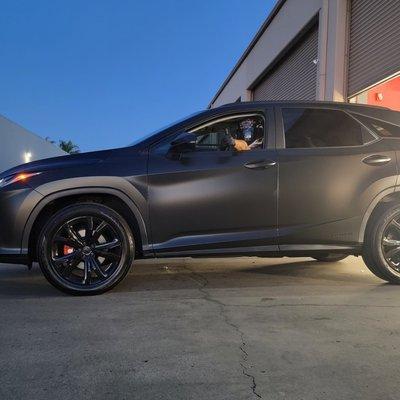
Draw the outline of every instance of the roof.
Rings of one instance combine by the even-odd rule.
[[[274,18],[278,13],[286,1],[287,0],[277,0],[276,4],[270,13],[267,18],[261,26],[252,40],[229,74],[216,93],[210,103],[208,107],[212,107],[211,106],[224,89],[233,76],[254,47],[257,43],[260,38],[268,27]]]
[[[374,106],[362,104],[349,103],[326,101],[289,100],[284,101],[255,101],[225,104],[211,109],[208,111],[218,114],[225,112],[234,112],[238,110],[242,110],[259,108],[263,108],[269,106],[276,106],[280,107],[291,106],[296,106],[300,108],[325,108],[346,110],[346,111],[357,114],[365,115],[373,118],[380,119],[393,124],[400,125],[400,111],[393,110],[388,108],[378,106]]]
[[[276,105],[290,105],[319,106],[323,106],[345,108],[353,108],[358,109],[365,108],[370,109],[387,110],[391,110],[388,108],[374,105],[370,105],[353,103],[349,103],[330,101],[304,100],[277,100],[273,101],[257,101],[237,102],[225,104],[215,108],[213,110],[225,108],[230,108],[235,107],[239,108],[244,107],[242,108],[260,105],[267,105],[271,106]]]

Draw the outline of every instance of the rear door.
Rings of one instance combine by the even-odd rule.
[[[394,151],[390,149],[387,143],[376,136],[365,126],[344,110],[320,107],[306,107],[285,106],[277,108],[277,147],[279,166],[279,210],[278,215],[280,250],[312,250],[330,248],[352,247],[360,243],[359,232],[362,219],[367,208],[377,194],[386,189],[395,185],[396,177],[396,159]]]
[[[169,154],[171,143],[180,132],[174,133],[150,148],[148,175],[150,213],[153,247],[155,252],[165,254],[200,254],[241,253],[270,250],[276,250],[276,227],[277,210],[276,206],[277,178],[276,152],[274,148],[274,118],[272,110],[256,108],[238,112],[232,112],[209,119],[199,120],[183,129],[198,135],[196,150],[173,157]],[[263,122],[262,145],[247,151],[239,151],[220,147],[220,135],[229,129],[231,134],[235,126],[239,129],[254,120]],[[260,134],[260,127],[255,127],[254,133]]]

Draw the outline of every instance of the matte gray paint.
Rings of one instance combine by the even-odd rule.
[[[360,230],[364,229],[364,216],[370,213],[378,196],[397,185],[398,173],[395,151],[400,151],[400,139],[383,139],[364,146],[342,148],[290,149],[281,148],[284,143],[280,107],[310,107],[340,110],[353,114],[366,115],[400,125],[400,113],[378,108],[328,103],[240,103],[205,112],[190,118],[132,147],[36,162],[6,172],[44,171],[25,183],[12,184],[0,190],[0,219],[5,225],[13,228],[0,235],[1,256],[10,255],[20,245],[25,252],[30,229],[36,216],[47,202],[69,194],[98,193],[113,193],[129,205],[136,216],[141,230],[145,253],[151,256],[152,246],[159,256],[180,255],[264,254],[277,255],[276,250],[280,245],[281,254],[311,254],[315,251],[344,251],[355,254],[360,253]],[[169,143],[181,132],[221,116],[265,110],[269,128],[267,149],[244,153],[224,152],[211,152],[184,154],[180,157],[170,158],[155,150],[162,142]],[[383,155],[392,159],[384,166],[371,166],[362,162],[368,155]],[[261,161],[274,161],[261,170],[247,169],[245,163]]]

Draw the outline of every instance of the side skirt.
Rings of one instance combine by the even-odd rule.
[[[9,264],[27,265],[29,266],[30,265],[30,261],[28,255],[1,255],[0,253],[0,263]]]
[[[353,255],[357,256],[362,254],[362,244],[356,244],[354,245],[282,245],[278,247],[274,245],[268,246],[240,247],[236,248],[205,249],[197,250],[184,250],[176,251],[170,250],[166,251],[160,250],[154,253],[151,251],[143,253],[144,258],[149,258],[158,257],[162,258],[171,257],[219,257],[242,256],[276,257],[311,257],[314,255],[330,253],[335,253]]]

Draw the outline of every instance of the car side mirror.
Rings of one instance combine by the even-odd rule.
[[[182,132],[172,141],[170,149],[170,152],[175,154],[179,154],[194,151],[196,147],[196,142],[197,138],[195,134],[186,132]]]

